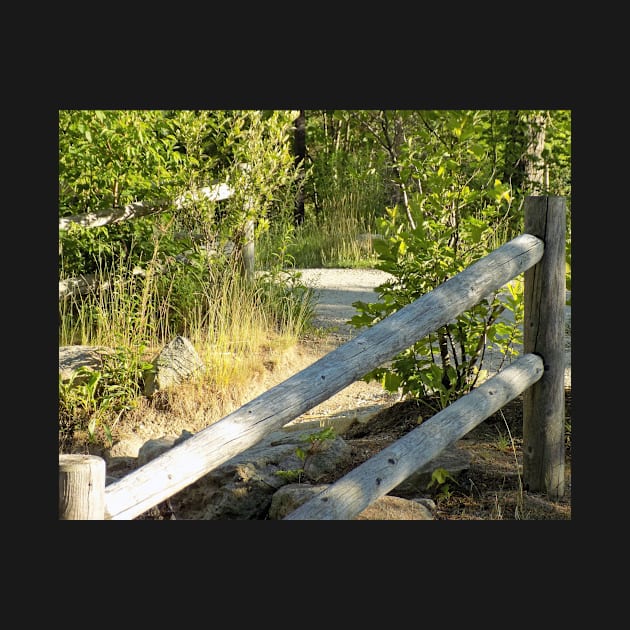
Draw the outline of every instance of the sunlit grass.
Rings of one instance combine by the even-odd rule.
[[[349,188],[335,187],[319,200],[320,206],[317,210],[311,205],[307,205],[306,218],[302,224],[289,230],[284,229],[264,235],[258,245],[258,259],[263,266],[271,260],[269,252],[277,250],[277,242],[282,237],[286,238],[285,248],[286,252],[283,262],[286,267],[292,266],[296,268],[373,268],[378,260],[373,247],[373,239],[379,237],[376,233],[376,216],[382,209],[382,203],[376,198],[370,198],[371,190],[360,191],[356,190],[357,184],[350,180]]]
[[[125,350],[134,363],[150,362],[168,342],[178,335],[187,337],[207,368],[197,378],[200,396],[206,396],[210,390],[217,399],[230,399],[247,388],[247,383],[263,370],[271,354],[281,353],[295,344],[308,328],[313,308],[311,291],[295,282],[271,276],[257,276],[252,282],[244,278],[237,263],[224,265],[215,269],[159,264],[153,259],[142,271],[126,269],[124,265],[99,270],[93,290],[68,297],[59,301],[59,345],[101,346]],[[100,424],[109,436],[108,423],[119,417],[119,408],[111,409],[111,418],[98,406],[92,415],[98,414]],[[101,379],[94,399],[105,400],[118,385]],[[119,400],[120,405],[136,408],[138,401]],[[66,418],[73,413],[65,405],[59,411]],[[63,398],[71,407],[72,397]],[[194,397],[194,387],[187,392]]]
[[[217,264],[197,260],[191,266],[164,255],[156,241],[152,258],[141,269],[128,267],[124,258],[98,270],[94,290],[61,299],[59,305],[59,345],[82,345],[121,348],[141,361],[149,362],[177,334],[190,340],[206,369],[172,396],[182,412],[194,416],[200,408],[207,414],[208,399],[217,409],[228,408],[248,391],[248,386],[307,334],[313,334],[314,295],[291,272],[291,268],[372,268],[378,261],[373,246],[377,213],[382,206],[377,179],[370,186],[349,176],[329,182],[320,193],[318,209],[308,205],[304,224],[294,227],[292,217],[272,222],[270,230],[259,235],[256,242],[256,279],[250,283],[244,279],[238,263],[230,260]],[[147,413],[145,400],[134,401],[132,414]],[[62,262],[59,277],[65,277]]]

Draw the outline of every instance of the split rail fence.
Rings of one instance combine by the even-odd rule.
[[[59,514],[61,520],[131,520],[165,500],[236,455],[259,442],[266,435],[290,422],[447,323],[516,277],[524,273],[524,319],[523,354],[510,365],[335,482],[287,516],[283,520],[350,520],[510,401],[523,394],[523,485],[526,490],[543,493],[557,501],[565,492],[564,339],[566,206],[564,197],[534,196],[526,197],[524,232],[428,293],[354,337],[308,367],[119,480],[105,487],[105,460],[89,455],[59,455]]]
[[[144,202],[136,202],[122,208],[113,209],[91,213],[87,213],[59,218],[59,230],[63,231],[68,229],[73,223],[90,228],[98,227],[152,215],[162,212],[172,204],[166,200],[152,204],[148,204]],[[109,289],[109,281],[94,274],[90,274],[79,277],[59,280],[59,300],[77,294],[84,294],[89,292],[97,286],[101,289]],[[210,185],[180,196],[174,202],[174,208],[181,208],[188,202],[193,202],[203,198],[216,202],[225,201],[234,195],[234,190],[225,183]],[[248,220],[243,229],[242,243],[238,252],[240,259],[243,276],[250,281],[254,276],[254,224],[253,220]],[[200,235],[191,235],[194,240],[199,240]]]

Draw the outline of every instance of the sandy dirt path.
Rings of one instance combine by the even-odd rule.
[[[351,305],[355,302],[360,301],[369,303],[378,301],[379,296],[375,289],[393,276],[380,270],[368,269],[299,269],[303,283],[314,289],[317,297],[316,315],[313,322],[315,326],[331,330],[341,340],[347,340],[357,335],[361,331],[346,323],[349,319],[359,312]]]

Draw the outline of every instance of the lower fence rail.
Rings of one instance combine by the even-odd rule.
[[[376,500],[400,484],[419,468],[433,459],[448,446],[458,440],[491,415],[515,398],[541,378],[544,371],[543,360],[534,353],[521,356],[511,365],[450,405],[365,462],[286,516],[283,520],[351,520]]]

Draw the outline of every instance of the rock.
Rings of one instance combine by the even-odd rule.
[[[117,479],[121,478],[128,474],[139,466],[139,456],[140,450],[147,444],[139,436],[131,435],[115,444],[110,448],[104,451],[103,456],[106,462],[107,474]]]
[[[176,437],[164,436],[162,438],[152,439],[145,442],[139,450],[137,460],[138,467],[140,467],[162,454],[166,451],[173,447]]]
[[[75,384],[79,384],[87,381],[88,375],[77,376],[78,371],[82,366],[93,371],[102,371],[105,358],[114,353],[113,349],[101,346],[72,345],[59,347],[59,372],[62,382],[66,383],[71,381]]]
[[[422,505],[426,508],[433,514],[436,512],[437,508],[436,503],[432,499],[424,497],[417,497],[410,500]]]
[[[273,495],[268,515],[271,520],[280,520],[328,487],[328,484],[322,484],[316,485],[297,483],[286,484]]]
[[[145,442],[142,438],[136,435],[131,435],[117,442],[109,449],[106,452],[105,459],[108,460],[112,458],[126,457],[131,458],[137,458],[140,450]]]
[[[280,429],[264,437],[260,442],[224,463],[172,497],[172,505],[178,519],[188,518],[194,520],[238,519],[247,520],[268,518],[268,511],[275,492],[291,481],[290,472],[301,473],[306,481],[315,481],[348,464],[351,448],[340,436],[313,442],[311,438],[315,432],[311,426],[301,430],[294,426],[290,430]],[[129,467],[129,458],[122,457],[122,453],[137,451],[136,468],[142,466],[184,440],[190,438],[194,434],[184,430],[179,437],[167,436],[146,441],[138,448],[136,435],[115,445],[116,457],[109,453],[107,474],[113,478],[123,476],[118,473]],[[303,461],[297,454],[298,449],[306,450],[307,456]]]
[[[182,382],[196,373],[204,370],[205,366],[191,342],[183,336],[177,336],[163,348],[161,352],[156,355],[152,361],[153,369],[146,372],[144,376],[145,380],[145,387],[144,392],[145,396],[152,396],[156,391],[166,389],[171,386]]]
[[[286,473],[302,473],[306,481],[311,473],[319,478],[331,473],[348,462],[350,448],[340,437],[318,441],[316,447],[303,461],[297,454],[298,448],[308,452],[310,444],[309,438],[313,433],[312,429],[286,431],[281,429],[266,436],[257,444],[224,463],[173,497],[173,508],[177,514],[184,512],[199,520],[240,519],[248,520],[268,518],[268,512],[275,492],[289,482],[291,478]]]
[[[379,498],[359,514],[352,520],[435,520],[432,511],[425,503],[388,495]],[[269,511],[269,519],[280,520],[328,487],[328,484],[313,485],[292,483],[283,487],[274,494]],[[431,501],[428,505],[436,506]]]
[[[424,505],[413,500],[409,500],[395,496],[385,495],[374,502],[359,514],[354,520],[435,520],[432,512]]]
[[[285,479],[276,475],[273,464],[261,465],[250,462],[223,466],[210,473],[197,483],[197,495],[187,489],[183,494],[188,498],[187,503],[188,508],[196,509],[191,499],[203,500],[197,504],[197,520],[265,520],[274,492],[286,483]],[[183,505],[178,501],[181,497],[177,496],[172,503],[177,514]]]
[[[162,349],[152,360],[153,368],[144,373],[144,394],[151,397],[155,392],[182,382],[191,376],[205,369],[205,365],[189,340],[181,336],[177,336]],[[77,372],[82,366],[94,371],[102,371],[106,357],[115,354],[114,349],[103,346],[74,345],[59,347],[59,371],[62,382],[66,383],[74,379],[73,384],[79,384],[86,381],[88,376],[78,376]]]
[[[312,452],[307,455],[303,465],[305,476],[312,481],[317,482],[324,478],[332,471],[349,463],[352,453],[352,449],[348,443],[344,441],[341,437],[337,436],[332,440],[324,440],[317,442],[311,447]]]
[[[237,455],[171,497],[172,508],[178,520],[279,520],[326,487],[318,481],[348,466],[352,451],[350,446],[340,435],[330,439],[312,440],[317,433],[312,426],[299,430],[295,425],[288,430],[283,428],[267,435],[257,444]],[[385,496],[378,499],[358,516],[355,520],[431,520],[436,506],[430,499],[424,497],[433,471],[439,467],[445,468],[454,478],[470,465],[470,456],[468,452],[453,445]],[[115,479],[129,473],[131,457],[122,454],[137,451],[136,467],[140,467],[194,434],[184,430],[179,437],[167,436],[147,441],[138,449],[136,436],[131,436],[129,446],[120,443],[108,453],[107,474]],[[300,483],[293,483],[290,472],[301,475]],[[304,460],[298,455],[298,448],[307,454]]]

